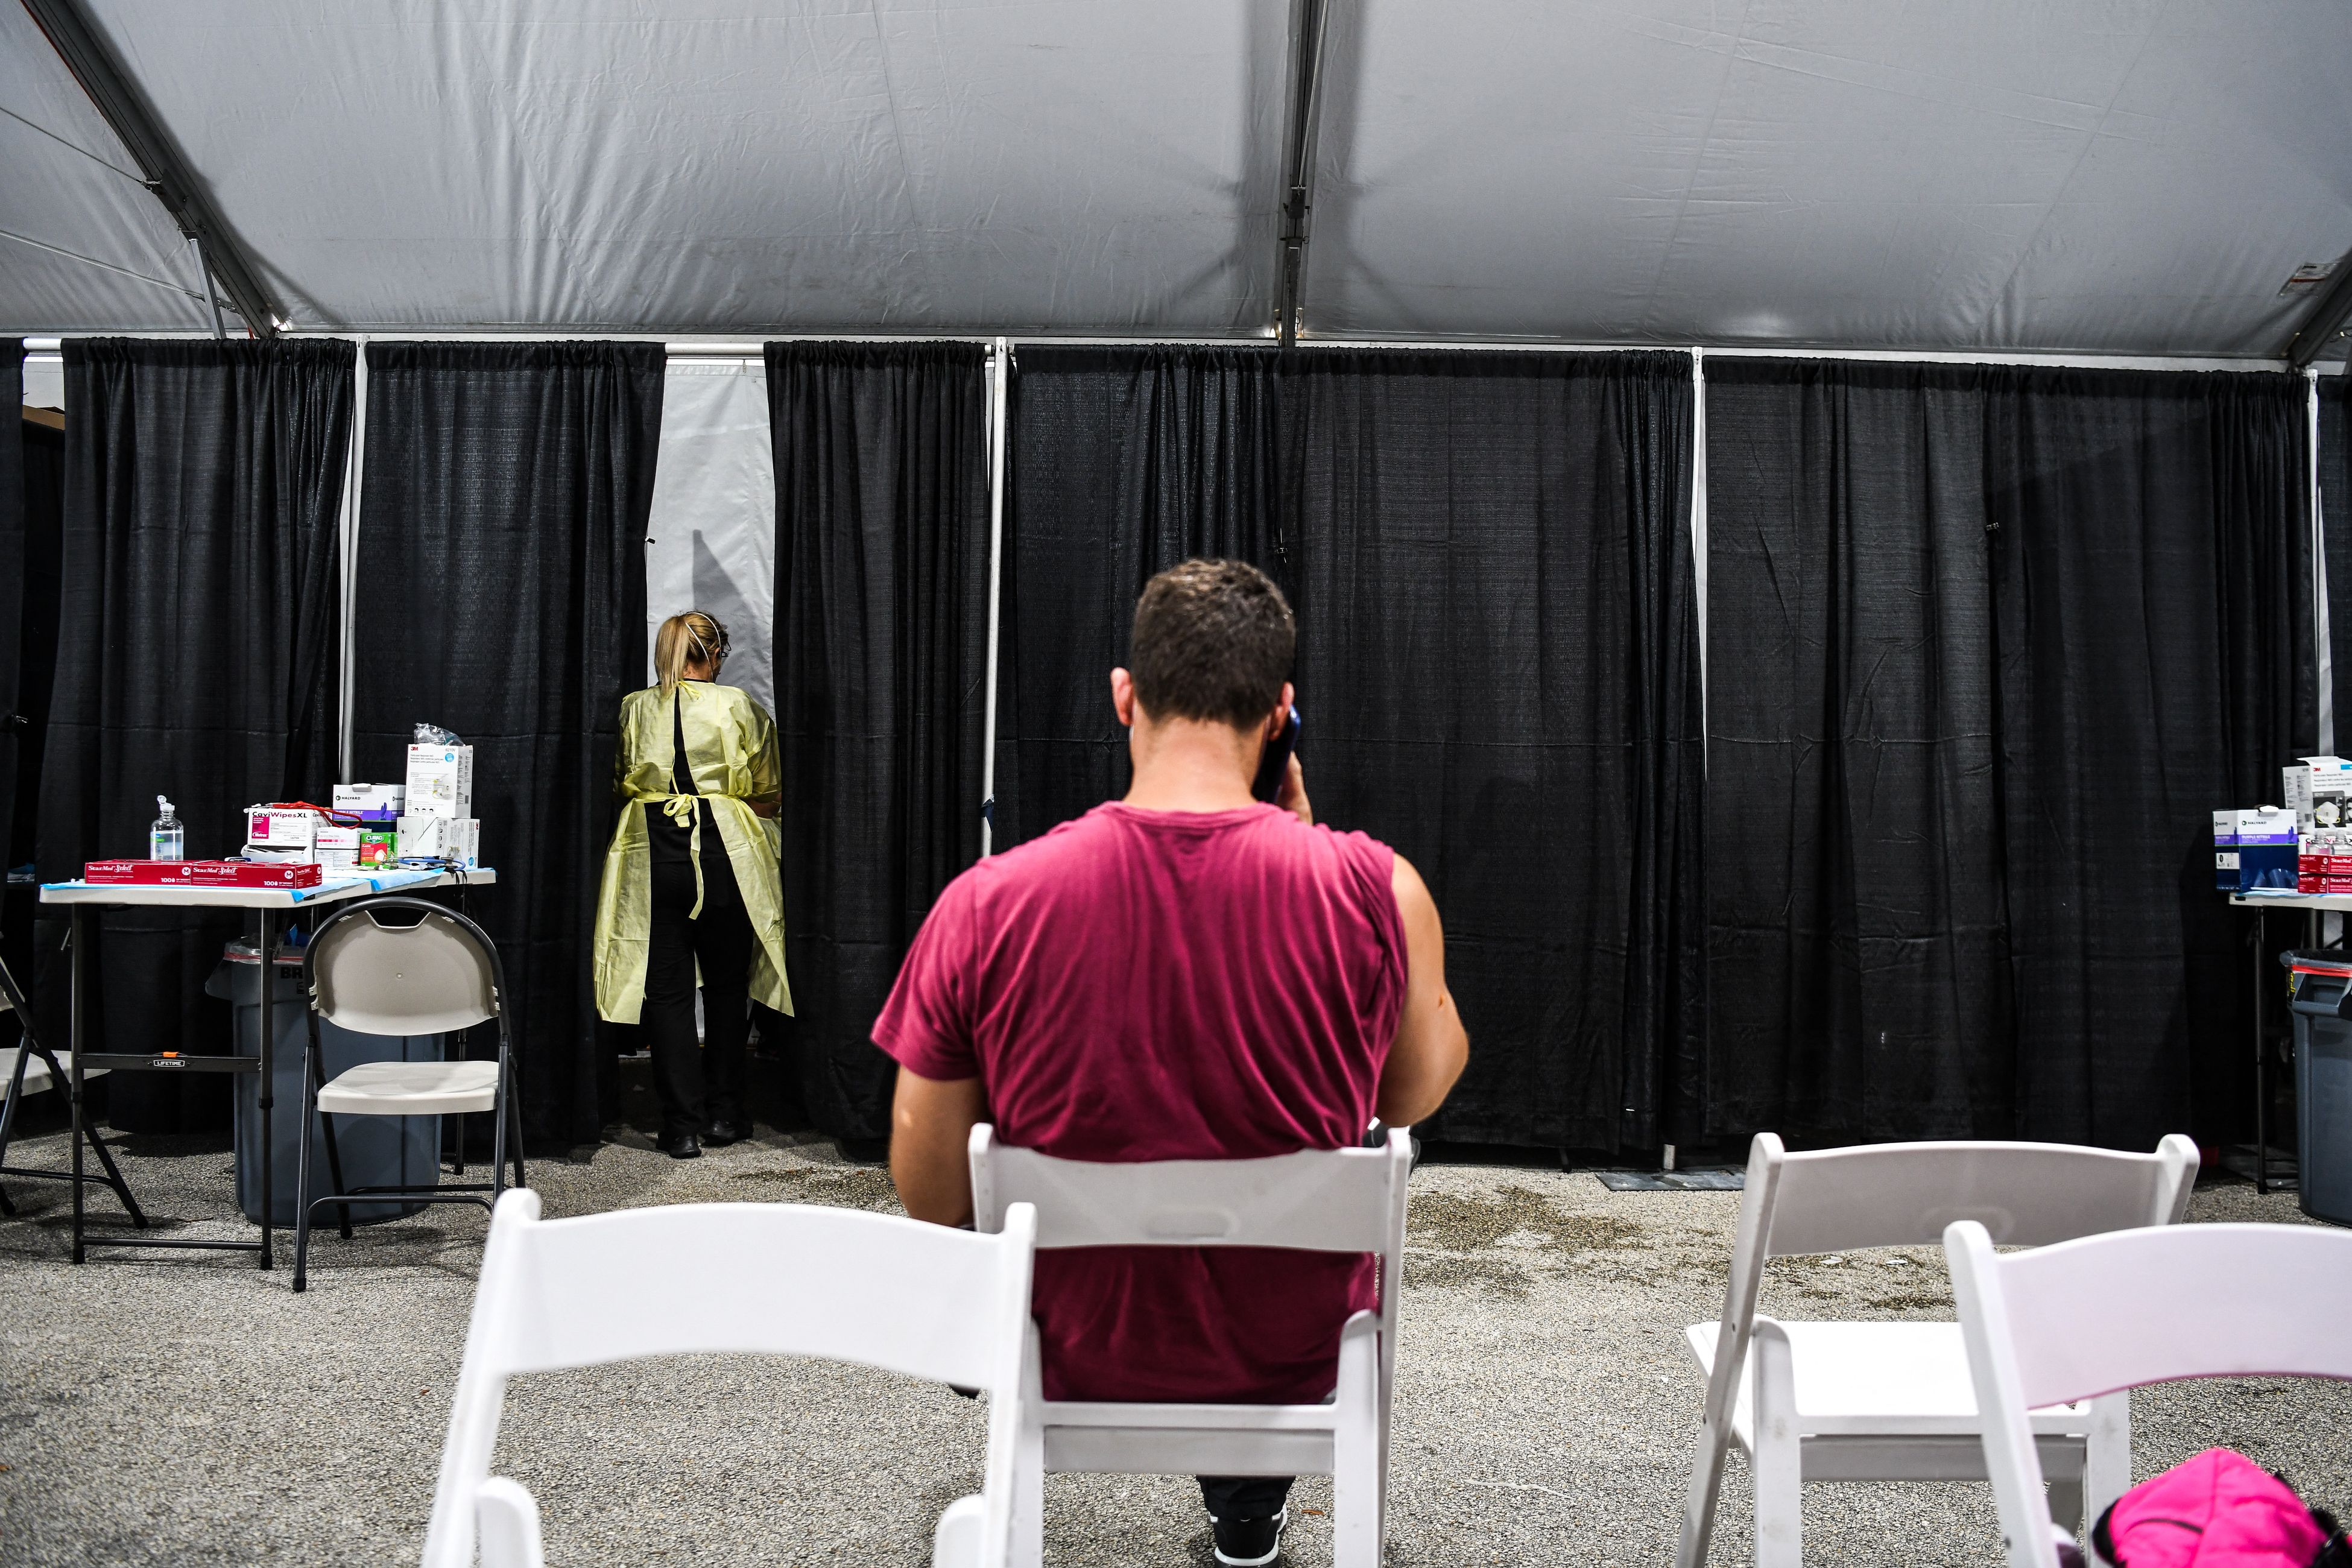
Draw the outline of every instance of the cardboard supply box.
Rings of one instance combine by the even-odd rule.
[[[331,803],[335,809],[365,816],[377,815],[396,818],[404,808],[406,794],[405,784],[355,784],[335,785]]]
[[[2237,836],[2238,877],[2235,891],[2243,892],[2262,889],[2299,890],[2300,838],[2292,809],[2267,806],[2237,811]]]
[[[451,746],[413,745],[409,746],[403,816],[429,816],[461,819],[472,816],[473,763],[474,747],[462,744]]]
[[[2294,814],[2298,831],[2310,832],[2352,826],[2352,761],[2336,755],[2305,757],[2283,769],[2284,805]]]
[[[265,804],[247,807],[247,828],[246,841],[251,847],[274,850],[296,850],[306,854],[315,852],[317,833],[322,819],[317,812],[305,808],[283,808]]]
[[[134,859],[107,859],[85,863],[83,881],[95,885],[173,886],[192,883],[194,862]]]
[[[355,826],[348,826],[322,821],[318,827],[315,837],[315,850],[322,864],[329,856],[343,856],[355,861],[359,849],[362,828]]]
[[[410,814],[400,819],[399,855],[402,859],[447,859],[467,869],[479,868],[479,820]]]
[[[357,852],[320,850],[315,862],[325,879],[336,879],[355,875],[360,869]]]
[[[318,886],[322,879],[320,868],[314,862],[260,864],[240,860],[189,862],[193,868],[191,879],[194,885],[273,889],[305,889]]]
[[[2298,890],[2306,893],[2352,893],[2352,828],[2306,832],[2300,835],[2298,864]]]
[[[2212,812],[2214,858],[2217,890],[2234,892],[2239,889],[2239,874],[2237,809],[2231,808]]]

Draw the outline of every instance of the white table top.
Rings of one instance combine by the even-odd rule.
[[[2230,900],[2234,907],[2275,908],[2333,911],[2352,911],[2352,894],[2304,894],[2281,891],[2273,893],[2232,894]]]
[[[471,887],[496,885],[496,869],[484,868],[460,873],[428,869],[395,870],[329,879],[311,888],[186,887],[98,884],[78,881],[41,885],[42,903],[265,909],[291,909],[383,892],[416,891],[457,885]]]

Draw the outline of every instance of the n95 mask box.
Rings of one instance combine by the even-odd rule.
[[[2284,805],[2294,813],[2299,832],[2313,832],[2352,826],[2352,762],[2338,756],[2326,755],[2303,758],[2283,769]]]

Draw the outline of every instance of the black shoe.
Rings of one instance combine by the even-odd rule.
[[[688,1160],[701,1157],[702,1150],[696,1134],[687,1133],[674,1136],[664,1134],[657,1140],[657,1148],[675,1160]]]
[[[741,1142],[747,1134],[735,1123],[725,1119],[710,1121],[700,1141],[709,1147],[724,1147]]]
[[[1271,1518],[1223,1520],[1212,1515],[1213,1532],[1213,1554],[1216,1562],[1231,1568],[1254,1568],[1273,1563],[1279,1554],[1281,1536],[1286,1521],[1286,1508]]]

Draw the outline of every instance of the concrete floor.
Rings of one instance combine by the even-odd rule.
[[[0,1225],[8,1331],[0,1338],[0,1564],[392,1563],[416,1559],[465,1328],[484,1220],[452,1207],[319,1244],[309,1295],[230,1255],[108,1254],[79,1269],[67,1264],[62,1187],[11,1180],[19,1216]],[[1392,1563],[1658,1563],[1670,1559],[1701,1391],[1679,1330],[1718,1310],[1738,1194],[1609,1194],[1591,1175],[1492,1166],[1427,1166],[1415,1174],[1395,1428]],[[792,1363],[677,1360],[521,1380],[509,1399],[498,1466],[539,1496],[553,1563],[919,1563],[940,1509],[979,1484],[982,1411],[945,1390],[846,1367]],[[688,1164],[662,1158],[634,1132],[582,1163],[533,1165],[550,1217],[630,1205],[733,1199],[895,1207],[882,1172],[844,1163],[831,1143],[764,1132],[760,1139]],[[2135,1410],[2141,1474],[2223,1443],[2283,1469],[2315,1501],[2352,1505],[2352,1387],[2252,1382],[2192,1384],[2143,1394]],[[1993,1563],[1999,1548],[1985,1487],[1811,1488],[1807,1546],[1822,1563]],[[1058,1476],[1048,1482],[1048,1557],[1056,1564],[1210,1563],[1198,1494],[1184,1481]],[[1769,1271],[1765,1310],[1786,1316],[1937,1317],[1950,1311],[1940,1254],[1923,1250],[1787,1261]],[[117,1139],[134,1188],[171,1235],[230,1235],[228,1156],[216,1142]],[[1289,1562],[1328,1562],[1328,1483],[1305,1480],[1295,1494]],[[2295,1220],[2294,1201],[2229,1184],[2200,1192],[2191,1218]],[[1713,1561],[1746,1560],[1748,1480],[1735,1460]],[[64,1137],[51,1132],[10,1151],[27,1163],[63,1161]]]

